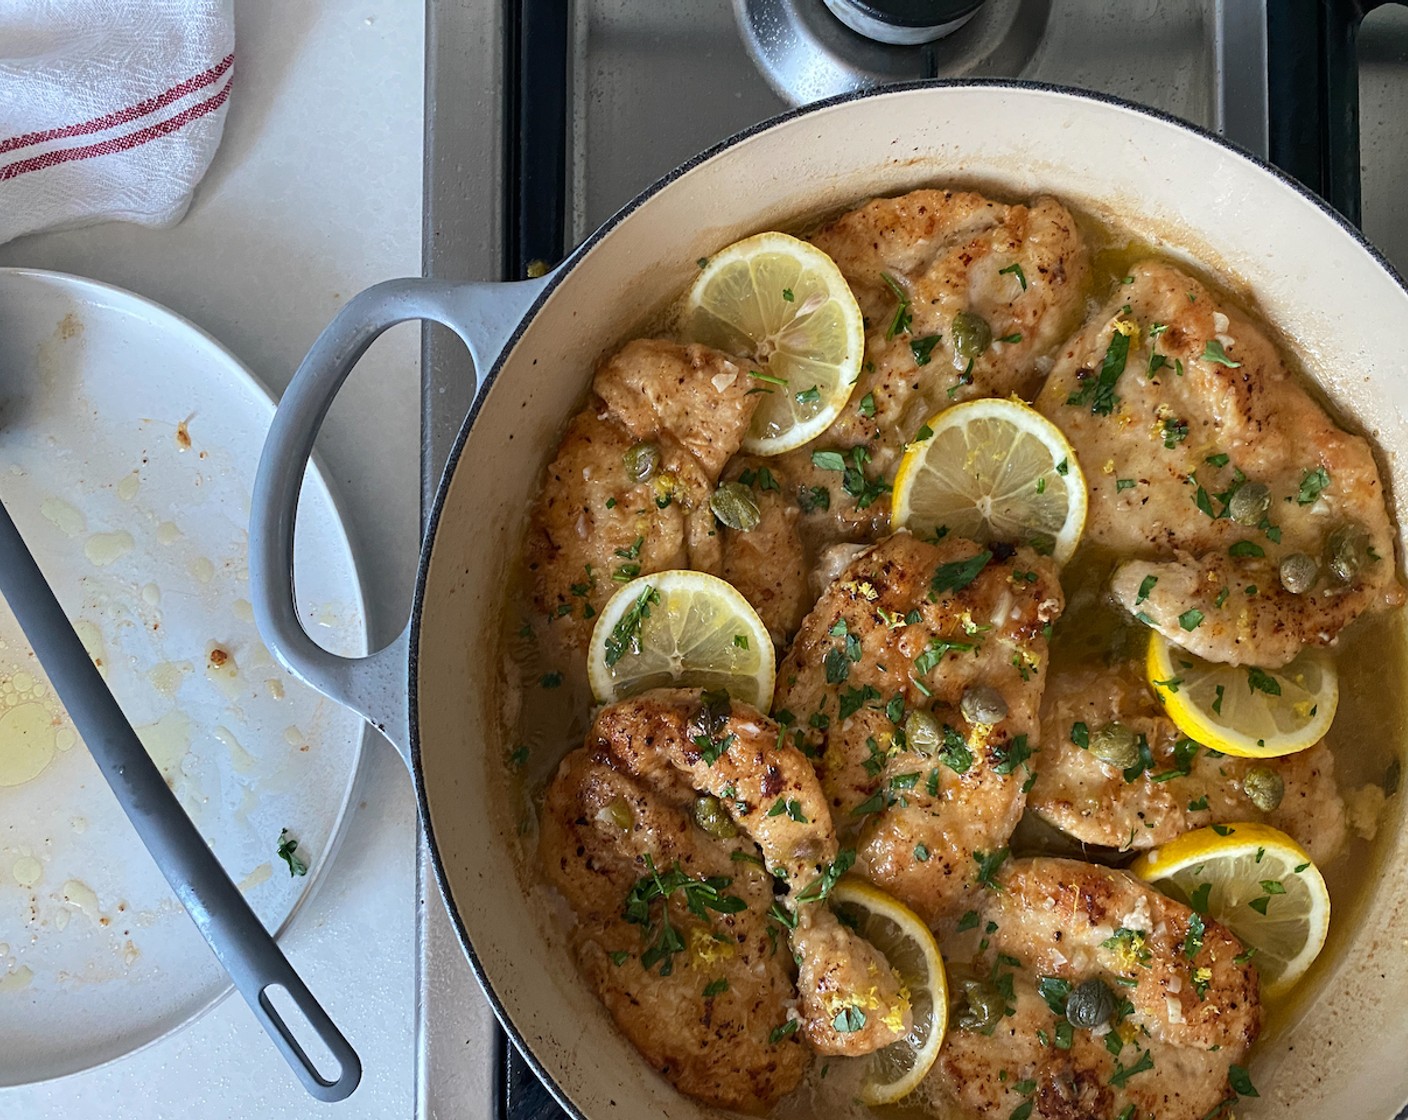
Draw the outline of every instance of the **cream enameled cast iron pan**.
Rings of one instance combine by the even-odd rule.
[[[1399,525],[1408,525],[1408,466],[1397,453],[1408,441],[1408,291],[1382,258],[1344,221],[1283,175],[1183,122],[1105,97],[1018,83],[937,83],[824,102],[745,132],[683,166],[628,205],[547,278],[517,284],[456,286],[406,279],[376,286],[352,299],[318,341],[289,387],[270,433],[256,485],[250,544],[256,616],[268,644],[294,672],[371,720],[408,758],[437,872],[466,953],[505,1026],[570,1111],[595,1120],[703,1116],[640,1059],[578,976],[561,935],[540,919],[512,862],[512,814],[498,636],[508,574],[518,552],[530,504],[565,421],[582,402],[596,359],[643,329],[697,275],[696,260],[751,232],[782,227],[870,196],[897,194],[922,185],[967,184],[1016,200],[1045,193],[1192,256],[1246,288],[1348,419],[1376,441]],[[423,549],[409,626],[392,645],[362,660],[345,660],[323,651],[303,632],[292,607],[291,560],[297,492],[319,423],[354,362],[381,331],[408,318],[434,320],[453,328],[470,347],[482,380],[441,482]],[[1262,1098],[1238,1106],[1242,1117],[1390,1119],[1408,1100],[1408,840],[1399,797],[1386,810],[1376,893],[1299,1021],[1258,1043],[1251,1068]]]

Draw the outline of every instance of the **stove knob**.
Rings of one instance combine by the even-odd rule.
[[[931,42],[954,32],[970,19],[982,5],[983,0],[824,0],[827,8],[846,26],[861,35],[881,43],[909,46]]]

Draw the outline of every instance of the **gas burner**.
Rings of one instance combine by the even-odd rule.
[[[734,0],[735,14],[750,54],[775,92],[791,104],[800,105],[829,96],[924,78],[1006,75],[1022,72],[1045,33],[1051,0],[950,0],[936,3],[931,0]]]
[[[902,46],[916,46],[937,40],[955,32],[967,22],[983,4],[982,0],[861,0],[824,0],[825,4],[838,19],[860,35],[881,43]]]

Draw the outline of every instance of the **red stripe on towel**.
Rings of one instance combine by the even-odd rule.
[[[227,83],[217,94],[205,101],[190,107],[173,117],[138,131],[83,147],[56,150],[0,167],[0,182],[33,171],[41,170],[64,163],[128,150],[179,130],[187,124],[219,107],[227,98],[231,83]]]
[[[91,134],[118,125],[127,123],[160,109],[185,96],[218,80],[233,65],[234,55],[230,54],[214,66],[201,73],[187,79],[158,95],[131,106],[88,121],[0,140],[0,154],[51,140]]]

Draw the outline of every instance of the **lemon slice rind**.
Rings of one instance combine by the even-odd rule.
[[[1323,739],[1333,723],[1339,696],[1337,674],[1333,662],[1318,651],[1306,650],[1281,670],[1265,670],[1207,662],[1174,645],[1157,632],[1151,631],[1146,660],[1146,677],[1181,733],[1206,746],[1235,757],[1268,758],[1283,756],[1310,748]],[[1269,693],[1270,681],[1280,694]]]
[[[1322,875],[1304,849],[1285,833],[1264,824],[1243,823],[1200,828],[1140,857],[1130,868],[1137,877],[1186,904],[1201,883],[1211,883],[1206,914],[1231,929],[1247,948],[1257,949],[1252,959],[1261,974],[1263,996],[1274,999],[1290,991],[1311,966],[1324,945],[1329,925],[1331,901]],[[1262,882],[1279,882],[1285,894],[1267,894]],[[1265,916],[1250,904],[1265,898]]]
[[[748,372],[761,399],[741,448],[748,453],[771,456],[799,447],[829,428],[850,399],[864,356],[864,322],[853,292],[832,259],[812,244],[779,232],[763,232],[735,243],[714,254],[702,269],[686,299],[684,321],[690,338],[754,361],[758,368]]]
[[[1051,544],[1053,558],[1062,565],[1073,556],[1083,531],[1087,512],[1087,486],[1074,450],[1059,428],[1034,409],[1015,399],[988,398],[966,402],[944,409],[927,422],[928,436],[907,446],[895,478],[890,526],[929,532],[943,525],[951,533],[979,541],[1000,540],[1021,544],[1043,537]]]
[[[766,711],[770,708],[775,678],[775,651],[766,627],[748,601],[728,582],[706,573],[686,570],[668,570],[636,578],[618,589],[600,612],[592,634],[588,656],[588,679],[596,701],[608,704],[656,687],[726,688],[732,697]]]
[[[858,1099],[866,1106],[891,1105],[911,1093],[925,1078],[937,1058],[947,1027],[948,994],[943,958],[931,932],[914,912],[885,892],[863,880],[850,877],[840,881],[831,894],[831,904],[859,916],[857,931],[879,948],[909,990],[915,1026],[910,1035],[867,1056],[850,1060],[864,1064]]]

